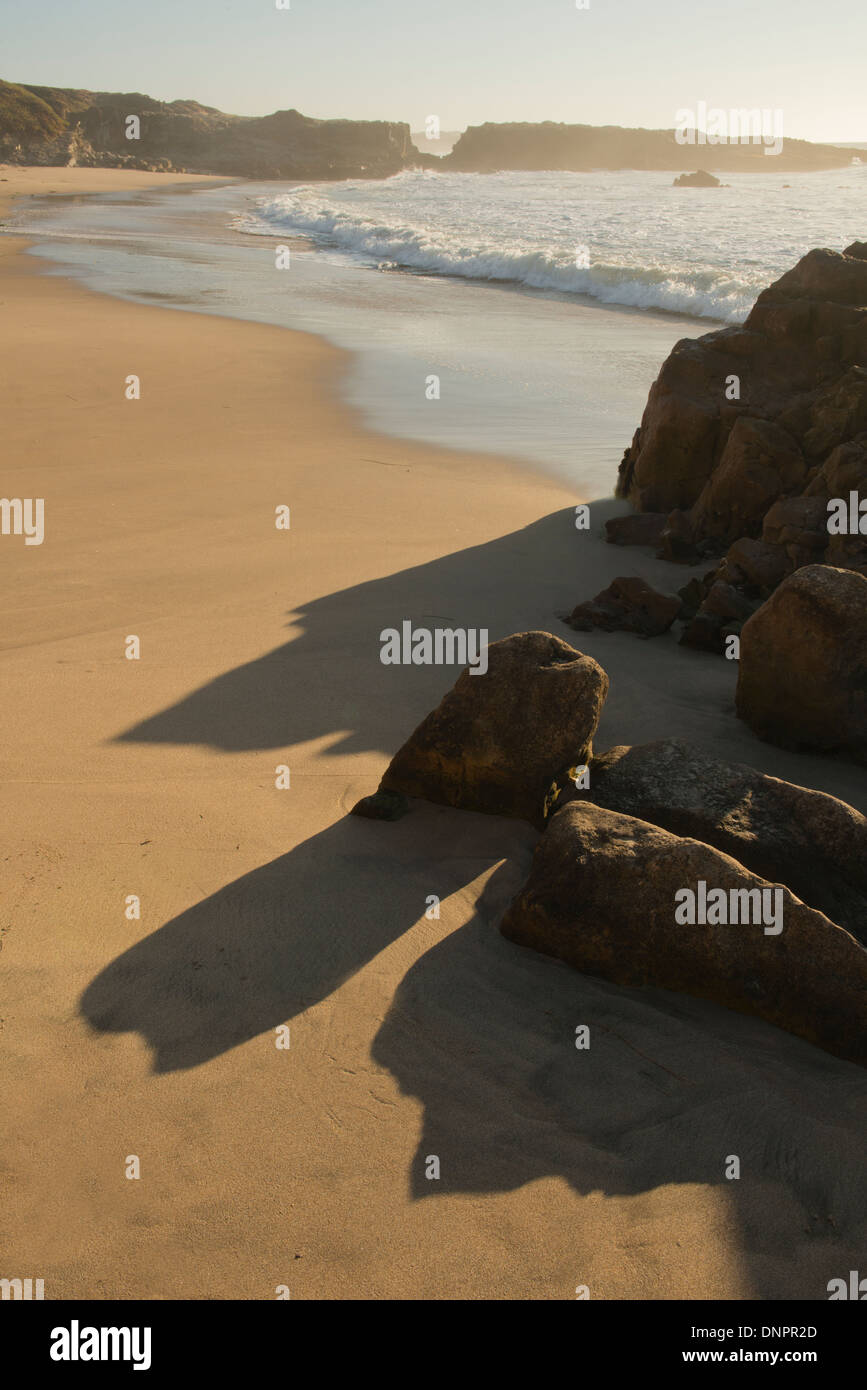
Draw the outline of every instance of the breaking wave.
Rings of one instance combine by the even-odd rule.
[[[304,188],[290,194],[257,200],[255,211],[240,215],[233,223],[237,229],[255,235],[292,235],[308,237],[324,248],[333,248],[381,269],[395,269],[517,285],[532,289],[587,296],[603,303],[674,312],[729,322],[743,321],[762,285],[759,277],[748,284],[708,267],[685,267],[675,270],[659,266],[626,264],[590,257],[590,265],[577,265],[574,246],[568,252],[523,245],[507,247],[460,235],[455,230],[376,220],[322,199],[315,190]]]
[[[302,185],[277,195],[256,197],[232,225],[252,235],[304,236],[326,254],[339,254],[369,266],[522,286],[534,290],[589,297],[602,303],[671,312],[730,323],[743,322],[760,291],[813,245],[844,244],[854,205],[852,191],[863,191],[862,170],[803,177],[822,180],[820,187],[785,182],[777,175],[748,175],[720,190],[674,190],[670,174],[632,172],[589,175],[554,173],[453,174],[428,171],[405,171],[387,180]]]

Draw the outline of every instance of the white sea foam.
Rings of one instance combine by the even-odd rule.
[[[337,252],[373,266],[512,284],[542,291],[588,296],[603,303],[674,312],[734,323],[743,321],[760,290],[814,244],[840,247],[859,233],[854,218],[865,187],[863,168],[816,175],[785,175],[741,175],[731,187],[707,190],[674,189],[670,174],[599,174],[521,173],[477,175],[406,171],[388,180],[305,185],[274,197],[258,197],[233,225],[253,235],[305,235],[325,254]],[[589,264],[581,265],[580,247],[587,247]]]

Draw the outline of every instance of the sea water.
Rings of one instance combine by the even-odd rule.
[[[822,173],[726,175],[729,187],[678,190],[671,174],[657,172],[444,174],[433,171],[404,172],[389,179],[291,185],[241,183],[204,189],[35,200],[5,229],[37,237],[36,251],[99,290],[137,301],[264,322],[318,333],[353,354],[341,388],[368,424],[388,433],[447,446],[510,455],[569,480],[581,498],[610,495],[621,455],[638,423],[650,385],[675,341],[744,320],[757,294],[814,246],[842,247],[867,235],[867,164]]]

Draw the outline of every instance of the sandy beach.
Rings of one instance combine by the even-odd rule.
[[[407,619],[489,629],[490,640],[528,629],[548,629],[597,657],[613,683],[596,748],[678,734],[719,755],[840,796],[867,812],[863,773],[845,761],[792,754],[760,743],[734,715],[735,672],[719,657],[618,634],[572,634],[557,618],[620,574],[638,572],[670,592],[689,574],[602,542],[601,522],[624,503],[596,502],[591,533],[575,531],[573,491],[511,460],[448,451],[373,433],[340,398],[346,357],[321,339],[279,328],[120,302],[49,273],[18,238],[0,237],[5,496],[45,498],[44,544],[1,537],[3,694],[2,1041],[11,1129],[0,1166],[0,1245],[8,1271],[44,1279],[46,1299],[274,1299],[285,1286],[293,1299],[570,1299],[585,1285],[593,1299],[824,1299],[827,1281],[863,1264],[867,1200],[862,1158],[866,1073],[766,1024],[681,995],[617,989],[502,940],[497,919],[525,878],[537,834],[525,823],[420,805],[396,825],[346,817],[411,731],[454,682],[456,670],[382,665],[378,633]],[[166,187],[174,177],[107,170],[1,168],[0,198]],[[572,1045],[580,1023],[594,1030],[589,1054]],[[729,1154],[741,1156],[741,1180],[724,1179]],[[141,399],[124,398],[128,375],[140,377]],[[442,899],[439,920],[424,916],[429,894]],[[291,508],[291,529],[275,528],[279,506]],[[427,1156],[440,1158],[440,1179],[426,1178]],[[128,637],[140,638],[140,659],[125,658]]]

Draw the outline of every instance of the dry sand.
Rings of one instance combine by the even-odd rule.
[[[491,639],[533,626],[570,636],[555,617],[620,573],[644,572],[671,590],[687,576],[602,544],[596,532],[613,503],[595,508],[592,537],[573,529],[574,495],[507,461],[451,453],[372,434],[337,398],[342,354],[306,334],[114,302],[56,277],[9,238],[0,241],[5,496],[46,498],[44,545],[0,537],[3,590],[2,1066],[7,1121],[0,1157],[0,1277],[44,1277],[46,1298],[274,1298],[284,1284],[293,1298],[570,1299],[583,1284],[594,1298],[824,1298],[827,1281],[863,1264],[866,1202],[861,1148],[867,1105],[866,1074],[762,1023],[671,994],[620,990],[510,945],[496,931],[497,916],[523,879],[536,835],[523,824],[422,806],[394,826],[345,817],[355,799],[373,789],[391,753],[452,682],[455,671],[381,666],[378,632],[403,620],[489,628]],[[597,747],[680,732],[712,750],[864,803],[863,779],[848,764],[784,754],[760,744],[733,717],[734,673],[721,658],[595,633],[579,640],[606,665],[614,684]],[[107,170],[2,170],[1,192],[121,188],[168,181]],[[591,1051],[574,1050],[577,1024],[591,1025]],[[127,374],[141,376],[141,401],[123,398]],[[291,532],[275,530],[277,505],[291,506]],[[724,1179],[729,1154],[741,1157],[741,1180]],[[140,661],[123,656],[129,634],[141,638]],[[277,765],[291,767],[291,789],[275,788]],[[424,917],[429,894],[442,898],[440,920]],[[141,920],[124,916],[131,894],[141,897]],[[439,1157],[441,1178],[425,1178],[427,1155]],[[140,1157],[140,1180],[125,1177],[128,1155]],[[274,1045],[288,1023],[291,1047]]]

